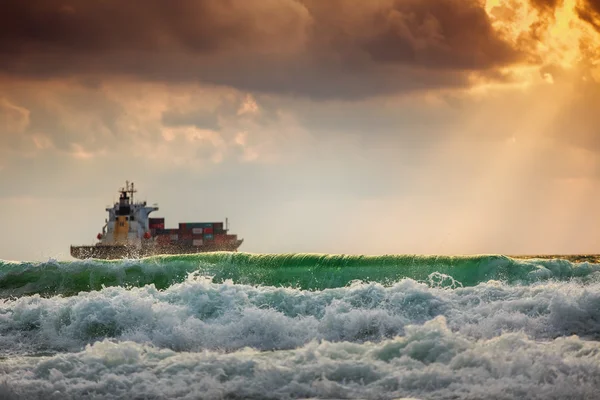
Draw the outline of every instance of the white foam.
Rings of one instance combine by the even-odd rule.
[[[404,280],[388,287],[377,284],[355,284],[349,287],[312,292],[292,289],[211,283],[208,278],[191,278],[160,292],[151,286],[129,289],[114,287],[70,297],[43,298],[36,296],[0,301],[0,353],[19,354],[30,352],[80,351],[87,344],[106,338],[129,341],[182,351],[220,350],[235,351],[248,346],[261,350],[295,349],[313,340],[358,342],[377,341],[403,334],[407,324],[422,324],[440,315],[446,316],[449,329],[475,339],[490,339],[508,332],[523,332],[533,339],[543,340],[574,334],[588,338],[597,338],[600,328],[600,283],[582,285],[572,282],[546,283],[527,286],[507,286],[497,282],[452,290],[429,287],[411,280]]]
[[[476,340],[451,330],[443,317],[438,317],[422,325],[405,327],[406,335],[375,343],[321,342],[312,341],[294,350],[260,352],[249,349],[240,349],[232,353],[205,351],[194,353],[173,351],[128,341],[117,343],[105,340],[86,347],[83,351],[47,357],[18,357],[0,363],[5,398],[52,398],[71,399],[90,398],[211,399],[234,398],[406,398],[431,399],[466,398],[507,399],[595,399],[600,382],[600,345],[573,336],[542,342],[532,340],[523,333],[506,333],[487,340]]]

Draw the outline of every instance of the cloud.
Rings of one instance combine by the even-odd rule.
[[[11,103],[7,98],[0,98],[0,131],[6,134],[11,134],[15,135],[24,132],[30,123],[30,114],[29,110]]]
[[[90,151],[99,152],[113,148],[119,140],[123,142],[128,138],[118,138],[119,130],[116,124],[124,113],[123,107],[103,90],[95,90],[68,82],[51,81],[42,83],[17,81],[3,84],[0,103],[0,144],[4,145],[4,150],[11,149],[24,153],[30,153],[42,150],[51,149],[68,154],[91,155]]]
[[[193,112],[185,112],[169,110],[164,112],[162,115],[162,123],[166,126],[195,126],[199,128],[211,130],[219,130],[218,116],[211,112],[203,110],[196,110]]]
[[[467,87],[475,74],[490,80],[501,75],[492,71],[505,66],[527,62],[527,54],[494,28],[482,2],[477,0],[376,0],[371,2],[270,0],[180,1],[171,4],[156,0],[141,3],[110,0],[99,2],[74,0],[67,3],[56,0],[27,2],[9,0],[3,3],[0,15],[0,71],[6,75],[36,78],[76,77],[92,82],[118,76],[161,82],[197,82],[235,87],[242,90],[309,96],[316,98],[359,98],[382,94],[419,90],[436,87]]]
[[[380,11],[374,15],[374,33],[363,46],[374,60],[426,66],[432,68],[470,70],[482,70],[498,66],[511,64],[523,60],[523,55],[500,37],[491,26],[491,22],[481,2],[474,0],[410,0],[408,1],[395,1],[390,7]]]
[[[284,111],[274,105],[265,108],[253,95],[235,90],[196,85],[170,85],[120,81],[95,87],[84,86],[73,81],[16,82],[3,86],[0,102],[0,157],[3,167],[2,174],[8,194],[13,181],[18,188],[22,174],[14,174],[19,169],[34,171],[30,165],[33,161],[48,168],[66,173],[69,163],[126,164],[134,163],[142,166],[147,171],[210,171],[219,164],[226,164],[233,168],[239,164],[256,163],[274,163],[287,148],[295,147],[284,156],[289,160],[301,151],[296,140],[304,134]]]
[[[232,48],[243,48],[249,46],[265,51],[279,50],[284,51],[290,45],[289,41],[301,36],[307,15],[304,9],[292,0],[265,0],[250,2],[235,0],[222,1],[208,0],[199,1],[187,0],[169,3],[158,0],[150,0],[140,3],[111,0],[98,3],[81,0],[74,0],[67,3],[57,0],[35,0],[26,3],[16,0],[7,0],[3,5],[1,34],[2,51],[7,52],[41,52],[45,50],[69,53],[78,51],[83,53],[120,50],[163,51],[175,48],[188,50],[200,53],[210,53]],[[257,24],[268,19],[269,25]]]
[[[530,0],[531,4],[535,7],[546,12],[553,12],[557,7],[561,6],[564,2],[564,0]]]
[[[600,0],[580,0],[576,8],[578,14],[581,19],[591,24],[596,30],[600,32]]]

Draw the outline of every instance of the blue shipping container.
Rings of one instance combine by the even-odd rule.
[[[212,227],[212,223],[196,222],[187,222],[189,223],[181,224],[179,225],[185,225],[185,229],[190,230],[194,228],[199,228]]]
[[[205,234],[204,237],[205,240],[213,240],[213,238],[214,238],[212,234]]]

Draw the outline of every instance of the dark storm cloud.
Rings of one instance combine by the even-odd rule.
[[[505,65],[517,61],[522,55],[501,39],[492,28],[489,18],[481,3],[474,0],[404,0],[395,2],[391,8],[383,10],[375,15],[375,24],[384,27],[378,34],[366,43],[365,49],[376,60],[418,64],[436,68],[477,69],[484,69],[499,65]]]
[[[6,0],[2,5],[0,20],[0,40],[2,52],[16,53],[41,52],[45,50],[90,52],[112,50],[165,51],[175,45],[196,52],[211,52],[227,46],[243,46],[251,44],[254,40],[263,41],[269,40],[270,29],[261,27],[259,23],[267,17],[265,5],[272,5],[271,11],[292,27],[301,16],[291,9],[292,1],[262,1],[259,7],[252,7],[240,1],[231,0],[219,1],[212,0],[196,1],[192,0],[172,1],[154,0],[121,2],[116,0],[93,2],[85,0],[34,0],[30,1]]]
[[[506,41],[493,29],[482,2],[477,0],[377,0],[370,2],[349,1],[241,0],[162,1],[156,0],[121,2],[114,0],[95,2],[79,0],[5,0],[0,7],[0,71],[8,75],[41,78],[88,75],[106,77],[124,75],[139,79],[172,82],[198,81],[256,91],[305,95],[316,97],[358,97],[436,87],[469,86],[472,71],[491,79],[495,68],[524,61],[527,55]]]

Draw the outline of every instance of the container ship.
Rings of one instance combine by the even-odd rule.
[[[244,241],[236,236],[228,233],[228,223],[218,222],[191,222],[179,223],[177,228],[169,229],[165,228],[165,218],[149,218],[149,214],[159,209],[157,205],[148,206],[146,202],[134,202],[133,197],[136,192],[134,184],[127,181],[125,187],[119,190],[119,201],[111,207],[105,208],[109,215],[101,232],[97,236],[98,241],[95,245],[71,246],[70,252],[73,257],[79,259],[95,258],[100,259],[112,259],[133,258],[167,254],[185,254],[218,251],[236,251]]]

